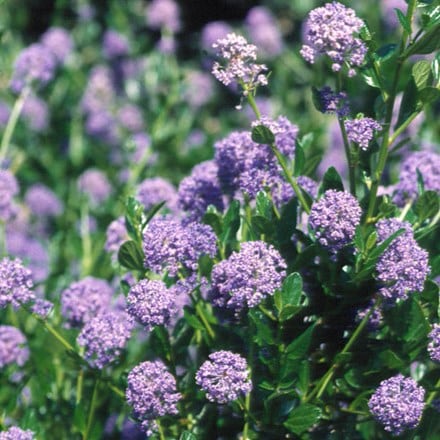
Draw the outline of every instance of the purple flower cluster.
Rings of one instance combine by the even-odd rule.
[[[130,337],[133,326],[132,321],[124,314],[113,312],[98,315],[86,322],[77,339],[78,345],[85,348],[84,356],[88,363],[94,368],[102,368],[116,359],[121,353]]]
[[[338,117],[344,117],[348,115],[350,111],[350,108],[347,99],[347,94],[344,92],[335,92],[328,86],[326,86],[321,89],[317,91],[318,100],[317,104],[321,112],[329,114],[336,113]]]
[[[348,140],[358,144],[360,148],[364,151],[368,149],[369,143],[373,138],[374,134],[374,131],[378,131],[382,129],[381,125],[372,118],[364,117],[351,120],[345,120],[344,123],[347,134]]]
[[[297,196],[296,195],[290,183],[283,181],[278,186],[272,190],[272,195],[275,205],[279,208],[293,198]],[[298,176],[297,182],[301,189],[308,193],[312,199],[316,199],[318,192],[318,183],[312,179],[307,176]]]
[[[232,253],[229,258],[218,263],[213,267],[211,279],[212,287],[210,293],[210,297],[214,305],[218,307],[227,307],[239,312],[246,306],[250,308],[257,306],[266,296],[271,295],[281,286],[282,281],[286,274],[287,265],[279,253],[273,246],[261,241],[242,242],[240,251]]]
[[[120,57],[128,54],[129,50],[129,44],[127,38],[123,35],[113,30],[107,30],[104,35],[103,40],[103,52],[106,57],[110,59]]]
[[[349,193],[345,191],[327,190],[319,201],[315,202],[312,206],[309,218],[309,224],[320,244],[331,252],[335,253],[352,242],[354,237],[356,228],[360,223],[362,211],[357,199]]]
[[[252,389],[252,384],[249,375],[248,366],[246,360],[238,354],[223,350],[209,354],[209,360],[205,361],[196,373],[196,383],[206,392],[206,396],[209,401],[224,404],[237,400],[241,396],[248,394]]]
[[[3,369],[6,365],[16,364],[21,367],[25,364],[29,357],[29,351],[26,345],[27,341],[25,337],[20,330],[15,327],[4,325],[0,325],[0,368]]]
[[[13,197],[17,194],[19,190],[18,183],[14,175],[8,170],[0,170],[0,220],[6,222],[10,220],[15,213],[15,207]]]
[[[415,428],[419,424],[424,407],[424,400],[425,390],[416,383],[413,379],[404,377],[401,373],[383,381],[382,381],[368,402],[369,408],[375,419],[384,426],[385,431],[392,433],[394,435],[401,435],[405,430]]]
[[[24,103],[22,111],[22,115],[31,130],[38,133],[42,132],[48,128],[49,122],[49,111],[47,103],[42,99],[32,94],[30,94],[26,99]]]
[[[121,106],[118,110],[117,114],[117,118],[122,127],[132,133],[138,133],[142,131],[144,126],[143,117],[141,110],[137,106],[128,103]]]
[[[208,23],[203,27],[201,35],[201,47],[209,53],[213,52],[213,46],[216,42],[216,41],[224,38],[233,31],[231,27],[227,22],[221,21],[213,21]]]
[[[399,181],[396,186],[393,201],[399,206],[404,206],[406,202],[417,198],[418,194],[418,170],[423,181],[424,189],[440,192],[440,155],[434,152],[428,151],[421,151],[410,154],[402,163],[399,175]]]
[[[245,19],[246,28],[250,37],[250,40],[261,50],[264,57],[269,58],[275,57],[281,53],[283,49],[283,42],[280,30],[275,19],[270,10],[263,6],[257,6],[250,9]]]
[[[127,313],[143,325],[147,330],[151,330],[154,326],[161,325],[168,325],[172,316],[176,311],[175,302],[176,298],[174,292],[166,287],[165,283],[160,280],[150,280],[144,279],[131,287],[127,299]]]
[[[213,205],[221,212],[224,208],[223,196],[218,177],[218,165],[213,161],[205,161],[195,166],[192,171],[190,176],[184,178],[181,182],[178,189],[178,203],[180,208],[187,213],[189,221],[200,221],[205,213],[208,206]]]
[[[166,29],[170,32],[175,33],[179,31],[181,26],[180,17],[180,9],[178,4],[173,0],[153,0],[148,6],[146,12],[146,18],[148,27],[154,30]]]
[[[436,362],[440,362],[440,324],[434,324],[431,331],[428,336],[430,340],[429,344],[428,345],[428,351],[430,356],[432,360]]]
[[[127,230],[126,229],[124,216],[119,218],[111,222],[108,227],[106,231],[106,241],[104,247],[107,252],[113,253],[117,253],[120,247],[124,242],[128,240]]]
[[[26,84],[32,83],[37,86],[46,84],[53,78],[56,66],[56,60],[52,52],[48,51],[46,47],[38,43],[34,43],[21,51],[14,63],[14,69],[10,85],[13,92],[18,93],[22,91]]]
[[[253,90],[259,85],[268,85],[268,80],[264,73],[268,68],[264,65],[255,63],[257,56],[257,47],[247,42],[245,38],[234,33],[230,33],[226,37],[218,40],[212,47],[217,50],[217,55],[226,61],[226,66],[222,66],[219,62],[214,62],[212,72],[216,79],[227,86],[235,82],[243,83],[242,85],[246,92]]]
[[[36,298],[34,303],[31,308],[32,313],[33,313],[44,319],[48,316],[52,309],[53,309],[54,305],[51,301],[43,299],[44,298]]]
[[[60,64],[64,63],[67,58],[71,53],[74,45],[73,40],[71,36],[68,31],[62,28],[58,27],[51,27],[42,35],[41,40],[42,45],[50,51],[55,57],[58,63]]]
[[[216,244],[216,236],[210,227],[196,222],[183,225],[177,221],[169,218],[163,218],[157,217],[149,223],[143,237],[143,249],[145,257],[145,267],[150,269],[155,272],[160,273],[166,270],[170,276],[176,276],[179,270],[192,272],[198,269],[198,259],[203,255],[214,257],[217,251]]]
[[[92,277],[87,277],[79,281],[73,283],[61,293],[61,313],[68,321],[68,325],[74,327],[79,327],[91,319],[99,313],[107,312],[110,306],[113,290],[109,284],[104,280]]]
[[[330,58],[332,65],[332,70],[336,72],[340,71],[344,64],[347,64],[349,68],[348,75],[354,77],[355,73],[353,66],[360,66],[363,62],[367,52],[367,48],[363,41],[355,36],[364,25],[363,21],[357,17],[354,10],[343,5],[337,2],[328,3],[311,11],[306,22],[306,30],[305,43],[300,52],[304,59],[313,65],[317,56],[326,55]]]
[[[7,431],[0,432],[0,440],[34,440],[34,436],[32,431],[28,430],[23,430],[20,428],[15,426],[11,426]]]
[[[0,262],[0,309],[4,308],[10,304],[17,309],[20,305],[28,303],[34,300],[35,296],[31,289],[33,288],[32,275],[31,271],[22,265],[21,259],[12,259],[5,257]]]
[[[413,235],[413,232],[410,224],[396,219],[382,219],[377,223],[378,243],[382,242],[395,232],[402,228],[406,231],[394,239],[378,260],[376,265],[377,279],[384,286],[380,288],[379,293],[384,297],[394,301],[398,299],[406,299],[409,292],[422,292],[424,287],[424,283],[429,272],[428,253],[419,246]]]
[[[78,181],[78,189],[90,198],[91,204],[98,205],[108,198],[112,190],[111,186],[105,174],[101,171],[97,169],[88,169],[79,176]]]
[[[25,198],[25,202],[33,214],[39,217],[49,217],[61,215],[63,208],[63,204],[52,190],[43,184],[38,183],[33,185],[26,191]]]
[[[167,370],[166,366],[160,361],[146,361],[133,368],[128,375],[127,381],[126,398],[128,403],[133,409],[133,414],[135,418],[142,422],[142,430],[150,436],[155,429],[155,419],[167,415],[174,415],[178,413],[177,407],[177,403],[181,398],[181,394],[176,391],[176,380]]]
[[[157,204],[164,201],[166,202],[165,206],[172,212],[177,211],[177,202],[178,198],[176,189],[170,182],[160,177],[155,177],[153,178],[147,178],[139,184],[137,191],[137,198],[144,206],[146,210],[148,210]]]

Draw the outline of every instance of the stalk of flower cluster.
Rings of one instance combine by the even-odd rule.
[[[249,371],[250,369],[249,379],[252,383],[253,360],[254,354],[254,342],[253,338],[255,331],[252,321],[248,314],[248,342],[249,346],[248,361]],[[243,440],[249,440],[249,429],[251,417],[251,399],[252,389],[245,395],[244,409],[245,423],[243,429]]]
[[[292,175],[286,164],[283,156],[274,143],[269,145],[277,160],[283,171],[288,182],[292,187],[297,197],[300,204],[305,212],[308,214],[310,213],[310,207],[307,202],[303,195],[299,186],[296,180]],[[259,111],[252,93],[247,93],[246,97],[258,120],[261,118],[261,114]]]
[[[341,364],[337,362],[334,362],[317,384],[310,394],[305,396],[303,400],[304,404],[309,401],[316,396],[317,400],[321,397],[330,381],[333,377],[337,369]],[[366,314],[353,333],[340,353],[341,354],[348,353],[351,348],[367,325],[370,318],[376,307],[378,307],[380,300],[377,300],[372,308]]]
[[[100,379],[96,379],[93,390],[92,395],[87,422],[86,429],[83,435],[83,440],[88,440],[91,432],[91,429],[93,425],[93,420],[96,408],[98,392],[99,380]]]
[[[15,102],[7,123],[1,142],[0,147],[0,163],[1,165],[6,157],[8,148],[14,131],[17,123],[25,102],[31,90],[31,86],[28,84],[21,90],[20,94]]]
[[[394,105],[396,97],[398,84],[401,71],[405,58],[403,55],[407,42],[410,35],[404,30],[402,35],[399,52],[397,60],[393,79],[388,99],[385,118],[382,142],[379,151],[379,156],[377,165],[373,174],[372,185],[371,183],[369,204],[366,219],[366,223],[371,222],[375,211],[377,199],[377,193],[380,182],[386,163],[391,139],[394,141],[396,138],[390,138],[391,121],[393,114]],[[408,8],[406,17],[411,26],[416,5],[416,0],[411,0],[408,4]]]
[[[353,160],[352,152],[350,149],[350,144],[348,139],[344,122],[343,118],[338,113],[338,121],[342,136],[346,158],[347,160],[349,171],[349,181],[350,191],[353,196],[356,196],[356,177],[355,173],[356,169],[356,165]],[[337,91],[339,94],[342,90],[342,75],[340,72],[337,76]]]
[[[81,231],[82,249],[81,272],[82,278],[90,274],[91,269],[93,264],[92,251],[92,245],[90,237],[89,217],[88,202],[86,198],[82,196],[81,205],[80,230]]]

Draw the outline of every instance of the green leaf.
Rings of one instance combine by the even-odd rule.
[[[418,97],[417,88],[413,78],[411,77],[408,82],[405,88],[399,111],[398,119],[397,123],[395,127],[397,129],[401,125],[414,113],[418,111]]]
[[[431,69],[432,67],[432,72],[433,76],[434,84],[437,85],[440,83],[440,52],[434,59],[432,62]]]
[[[166,201],[162,201],[162,202],[156,204],[151,208],[148,211],[145,219],[142,226],[145,227],[158,212],[161,208],[165,205]]]
[[[183,431],[179,439],[180,440],[197,440],[197,437],[195,435],[188,431]]]
[[[435,191],[428,190],[424,192],[417,200],[414,207],[414,211],[418,217],[419,222],[423,222],[427,219],[434,217],[439,211],[440,207],[440,198],[439,194]]]
[[[272,211],[273,213],[272,203],[267,194],[265,191],[260,191],[257,193],[256,200],[256,207],[257,213],[261,216],[265,218],[270,219],[272,218]]]
[[[294,176],[296,177],[300,176],[303,172],[306,161],[306,160],[303,148],[299,145],[297,145],[295,151],[294,172]]]
[[[417,88],[419,90],[423,89],[427,85],[431,72],[431,67],[429,62],[425,60],[417,61],[412,68],[412,75]]]
[[[440,90],[434,87],[429,86],[419,91],[418,95],[419,99],[424,103],[422,104],[430,104],[440,100]]]
[[[320,420],[322,413],[321,409],[316,406],[311,404],[305,403],[291,411],[287,420],[284,424],[285,427],[295,434],[299,435],[306,431]]]
[[[233,200],[223,218],[223,229],[222,233],[219,237],[222,243],[225,243],[232,239],[234,239],[238,230],[240,226],[240,204],[237,200]]]
[[[366,84],[370,86],[371,87],[377,88],[381,88],[375,71],[371,68],[365,68],[361,70],[361,75],[364,79]]]
[[[400,10],[396,8],[394,8],[395,11],[399,21],[405,31],[406,31],[410,36],[412,32],[411,28],[411,25],[405,14]]]
[[[287,347],[285,352],[286,356],[289,360],[295,360],[304,358],[310,347],[312,339],[313,332],[316,324],[312,324],[311,326],[300,335],[291,343]]]
[[[428,54],[437,50],[440,49],[440,23],[437,24],[428,29],[421,38],[418,39],[414,44],[410,45],[404,53],[404,57],[410,56],[416,54]]]
[[[322,194],[326,191],[330,189],[334,189],[339,191],[343,191],[344,189],[343,183],[341,178],[337,171],[334,167],[330,167],[324,174],[322,183],[320,187],[320,194]]]
[[[75,405],[75,407],[73,415],[73,425],[74,429],[81,433],[84,433],[86,428],[87,413],[84,407],[84,401],[81,401]]]
[[[142,251],[138,245],[135,241],[130,240],[123,243],[119,249],[118,254],[118,260],[121,265],[127,268],[141,271],[145,271],[144,264],[144,256]]]
[[[280,322],[288,320],[300,311],[302,307],[304,307],[306,298],[302,288],[302,279],[299,273],[292,273],[284,280],[281,291],[276,291],[274,297],[275,305],[277,309]]]
[[[405,364],[405,361],[400,358],[397,354],[390,349],[388,349],[380,353],[378,357],[382,364],[391,369],[398,369],[402,368]]]
[[[261,311],[255,309],[249,310],[249,316],[252,320],[256,331],[254,335],[254,340],[257,345],[261,346],[274,345],[274,335],[267,318]]]
[[[199,319],[198,317],[194,315],[189,311],[187,307],[185,307],[184,310],[184,318],[186,322],[187,322],[189,326],[197,330],[202,330],[204,332],[205,328],[203,324]]]
[[[377,61],[382,62],[392,57],[396,53],[397,45],[395,44],[386,44],[375,51],[374,56],[377,60]]]
[[[259,144],[265,144],[270,145],[274,144],[275,140],[275,137],[271,130],[267,127],[263,125],[259,125],[255,127],[252,130],[251,136],[253,141]]]

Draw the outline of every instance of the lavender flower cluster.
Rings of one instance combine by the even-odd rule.
[[[176,380],[168,371],[165,365],[160,361],[146,361],[133,368],[128,375],[127,382],[126,398],[128,403],[133,409],[133,416],[140,421],[142,430],[149,436],[156,430],[155,419],[167,415],[174,415],[178,413],[177,404],[182,396],[176,389]]]
[[[209,360],[205,361],[196,373],[196,383],[206,392],[206,396],[209,401],[224,404],[236,400],[241,396],[248,394],[252,389],[252,384],[250,380],[248,366],[246,360],[238,354],[223,350],[209,354]]]
[[[347,134],[348,140],[353,142],[359,145],[362,150],[367,150],[370,142],[373,138],[375,131],[381,130],[381,126],[378,122],[371,118],[365,117],[351,120],[345,120],[344,123]]]
[[[0,325],[0,368],[2,369],[11,364],[15,364],[21,367],[25,364],[29,357],[30,352],[27,346],[27,342],[26,338],[18,328],[6,325]]]
[[[428,344],[428,351],[431,359],[436,362],[440,362],[440,325],[435,323],[432,327],[431,331],[427,337],[431,340]]]
[[[348,76],[354,76],[356,73],[354,67],[362,66],[367,51],[367,47],[361,39],[355,36],[364,25],[363,21],[357,17],[355,11],[337,2],[333,2],[321,7],[315,9],[310,12],[305,25],[307,30],[305,40],[306,44],[301,48],[301,54],[306,61],[313,64],[318,56],[325,55],[329,57],[332,63],[332,71],[339,72],[345,64],[349,67]]]
[[[424,401],[425,390],[412,379],[402,376],[402,373],[381,382],[379,386],[371,397],[368,403],[369,408],[375,419],[384,426],[384,429],[394,435],[400,435],[406,430],[413,429],[419,424],[425,404]]]
[[[28,430],[23,430],[20,428],[15,426],[11,426],[7,431],[0,432],[0,440],[34,440],[34,436],[32,431]]]
[[[262,302],[268,295],[272,295],[280,286],[286,274],[286,263],[279,253],[273,246],[261,241],[243,242],[239,252],[233,252],[229,258],[216,264],[212,270],[210,298],[215,306],[229,308],[239,312],[246,307],[252,308]]]
[[[319,243],[333,253],[337,252],[352,242],[356,228],[360,223],[362,211],[357,199],[349,193],[344,191],[327,190],[319,201],[315,202],[312,206],[309,218],[309,224],[315,235]]]
[[[10,304],[14,307],[17,308],[24,304],[34,301],[35,295],[31,289],[33,288],[32,275],[31,271],[25,267],[23,265],[20,259],[12,259],[5,257],[0,262],[0,309],[5,307]]]
[[[377,277],[382,286],[379,291],[380,295],[390,300],[395,301],[398,299],[407,299],[409,293],[418,292],[422,292],[424,287],[425,280],[429,272],[428,253],[419,246],[413,235],[412,227],[409,223],[401,221],[397,219],[382,219],[377,224],[378,242],[382,242],[394,233],[403,228],[405,232],[393,240],[389,246],[379,258],[376,265]]]

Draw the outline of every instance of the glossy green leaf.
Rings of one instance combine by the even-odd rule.
[[[320,192],[321,194],[330,189],[338,190],[343,192],[344,188],[341,177],[337,171],[334,167],[330,167],[325,173],[323,177],[323,180],[320,188]]]
[[[295,151],[294,172],[294,176],[298,177],[302,174],[305,166],[306,160],[303,148],[299,145],[297,145]]]
[[[118,260],[121,265],[127,268],[141,271],[145,271],[144,264],[144,256],[142,251],[135,241],[130,240],[123,243],[119,249],[118,254]]]
[[[308,351],[310,347],[315,326],[313,323],[310,327],[297,337],[295,338],[293,342],[288,345],[285,352],[286,356],[289,360],[295,360],[304,358]]]
[[[418,90],[420,90],[427,86],[429,78],[431,74],[431,67],[429,62],[425,60],[417,61],[412,68],[412,75],[416,86]]]
[[[435,191],[429,191],[424,192],[417,200],[414,207],[414,211],[418,217],[419,222],[423,222],[427,219],[434,217],[440,210],[440,198],[439,194]]]
[[[440,23],[437,23],[430,28],[425,32],[421,38],[420,38],[405,51],[404,54],[406,56],[417,54],[428,54],[440,49]]]
[[[404,30],[410,35],[412,31],[411,30],[411,25],[408,19],[404,13],[400,10],[396,8],[394,8],[394,10],[396,13],[398,19]]]
[[[424,105],[425,104],[430,104],[440,100],[440,90],[434,87],[425,87],[425,88],[419,91],[418,96],[421,102],[422,101]]]
[[[195,435],[188,431],[184,431],[181,435],[179,439],[180,440],[197,440],[197,437]]]
[[[275,137],[271,130],[267,127],[263,125],[259,125],[255,127],[252,130],[251,136],[253,141],[259,144],[265,144],[270,145],[274,143],[275,141]]]
[[[417,88],[413,78],[411,77],[407,83],[402,99],[399,111],[398,120],[395,128],[399,127],[414,113],[418,111],[419,105]]]
[[[303,433],[314,425],[320,420],[322,413],[321,409],[314,405],[306,403],[296,408],[290,413],[288,419],[283,425],[288,429],[295,434],[299,435]]]

